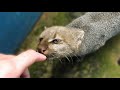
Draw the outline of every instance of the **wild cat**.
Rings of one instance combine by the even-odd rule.
[[[83,16],[76,18],[78,19],[73,20],[72,22],[65,26],[54,26],[47,28],[40,34],[39,41],[37,48],[37,51],[45,55],[50,59],[67,57],[72,56],[82,56],[88,54],[97,50],[101,47],[105,45],[106,41],[110,39],[112,37],[116,35],[120,32],[120,13],[118,12],[87,12],[89,13],[85,13]]]

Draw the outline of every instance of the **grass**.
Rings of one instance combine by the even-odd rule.
[[[119,58],[120,58],[120,34],[107,41],[106,45],[101,48],[97,51],[86,56],[82,62],[69,63],[67,62],[61,63],[57,60],[54,62],[47,61],[33,64],[29,69],[30,69],[30,71],[32,78],[38,78],[61,77],[66,77],[64,78],[71,77],[79,78],[77,77],[86,78],[107,78],[116,77],[120,77],[120,65],[117,63]],[[65,25],[72,21],[72,20],[80,15],[84,14],[83,13],[79,13],[73,12],[75,13],[65,12],[45,12],[35,26],[33,30],[28,36],[20,48],[18,52],[20,52],[24,51],[28,49],[36,49],[37,41],[37,39],[42,31],[44,30],[44,26],[51,27],[49,26],[60,25]]]

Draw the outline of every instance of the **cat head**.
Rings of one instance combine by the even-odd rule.
[[[40,35],[39,38],[39,42],[37,48],[37,50],[38,52],[43,54],[46,55],[49,59],[60,58],[68,56],[73,56],[80,51],[80,47],[82,40],[84,36],[84,31],[79,29],[71,28],[69,28],[61,26],[52,26],[54,27],[46,28],[45,29]]]

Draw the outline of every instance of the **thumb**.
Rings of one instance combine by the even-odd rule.
[[[45,57],[44,55],[37,52],[33,50],[28,50],[20,54],[11,60],[15,63],[16,67],[16,68],[19,72],[20,70],[22,74],[22,70],[23,71],[27,68],[34,63],[38,61],[44,61],[46,59],[46,55]]]

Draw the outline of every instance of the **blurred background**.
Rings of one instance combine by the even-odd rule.
[[[107,78],[116,77],[120,77],[120,34],[107,41],[107,42],[105,46],[101,48],[97,51],[88,55],[81,60],[80,61],[78,57],[77,59],[79,60],[74,60],[70,62],[66,61],[68,60],[64,60],[61,62],[58,60],[52,61],[48,61],[36,63],[29,67],[31,76],[33,78]],[[44,26],[49,27],[56,25],[62,25],[62,26],[66,25],[71,22],[71,21],[84,14],[86,12],[44,12],[37,20],[37,24],[36,22],[31,32],[28,33],[27,36],[22,44],[17,50],[16,54],[18,54],[28,49],[36,49],[36,46],[38,42],[38,37],[43,30],[44,30]]]
[[[35,78],[107,78],[116,77],[120,77],[120,39],[120,34],[107,41],[106,45],[97,51],[86,56],[82,61],[76,62],[76,60],[72,62],[69,62],[65,60],[64,59],[62,63],[58,60],[52,61],[48,61],[37,63],[36,63],[30,67],[30,72],[32,77]],[[84,14],[86,12],[44,12],[40,19],[39,19],[37,23],[32,31],[25,40],[21,47],[19,48],[18,52],[21,52],[30,48],[35,49],[36,47],[37,39],[41,32],[43,31],[44,27],[45,26],[50,27],[56,25],[66,25],[76,18]]]

